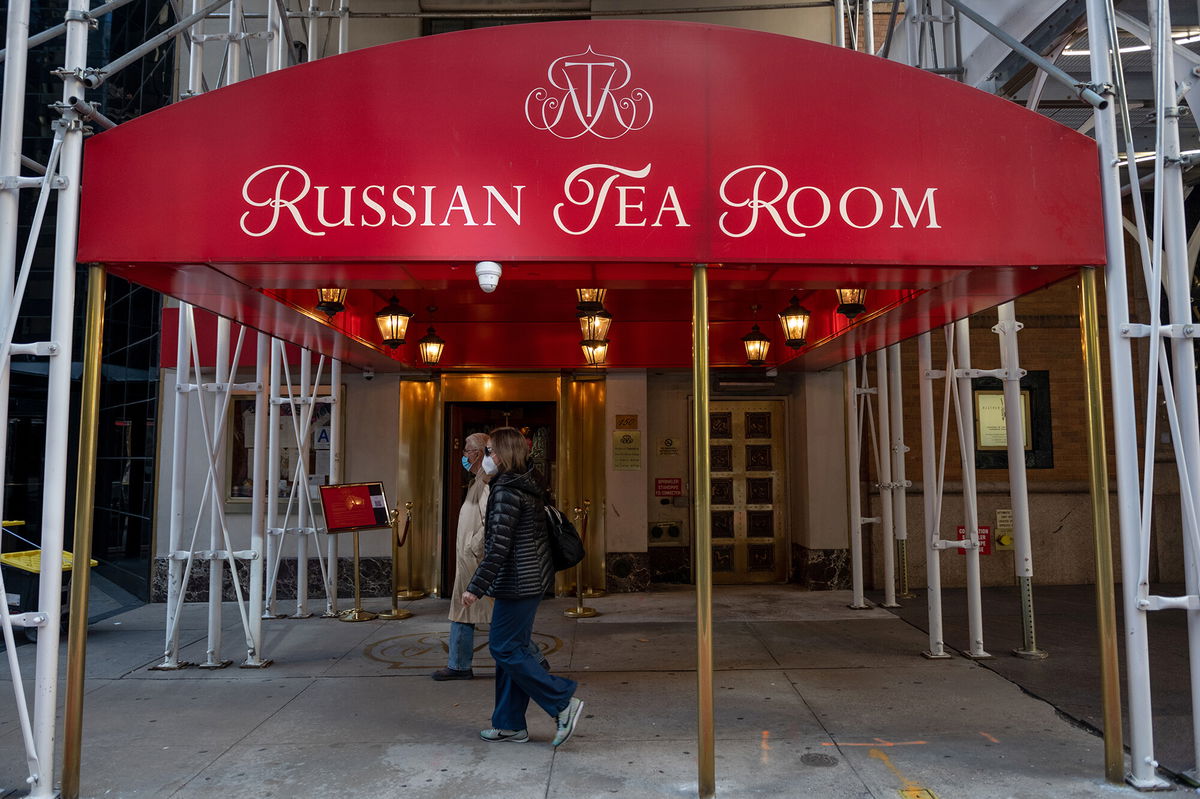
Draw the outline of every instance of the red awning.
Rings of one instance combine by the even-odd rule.
[[[448,342],[442,367],[565,368],[581,365],[572,288],[595,285],[610,288],[610,366],[683,367],[690,363],[690,263],[711,263],[713,365],[743,364],[740,340],[755,320],[773,340],[771,363],[790,358],[773,318],[794,292],[815,313],[803,366],[824,367],[1031,291],[1103,260],[1096,154],[1092,140],[1004,100],[882,59],[788,37],[706,25],[640,21],[588,21],[510,26],[404,41],[295,67],[180,102],[94,137],[86,146],[79,259],[107,264],[113,273],[358,365],[413,364],[417,340],[431,323]],[[381,348],[373,316],[393,293],[415,314],[407,344],[394,352]],[[835,313],[832,287],[866,285],[871,313],[852,326]],[[349,287],[348,309],[328,324],[314,310],[317,286]],[[494,295],[476,287],[474,263],[499,260],[505,272]]]

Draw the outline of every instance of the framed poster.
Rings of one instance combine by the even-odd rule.
[[[250,501],[253,489],[252,475],[254,448],[255,396],[253,392],[234,391],[230,404],[230,417],[226,422],[229,427],[226,477],[227,501]],[[326,401],[318,401],[313,407],[305,467],[310,497],[316,499],[316,487],[329,482],[331,463],[330,453],[332,406]],[[291,403],[279,405],[279,485],[275,487],[274,496],[284,502],[290,497],[300,458],[300,450],[296,442],[296,428],[303,419],[304,405],[295,404],[296,417]],[[316,396],[328,398],[330,392],[328,386],[320,386]],[[344,389],[339,389],[339,401],[344,400]]]
[[[334,484],[319,486],[320,499],[328,534],[389,527],[389,512],[382,482]]]

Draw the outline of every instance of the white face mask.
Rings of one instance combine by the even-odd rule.
[[[489,475],[494,475],[498,470],[496,465],[491,455],[485,455],[482,461],[482,468],[485,474]]]

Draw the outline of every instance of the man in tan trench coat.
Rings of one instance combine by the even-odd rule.
[[[474,677],[472,666],[475,628],[477,624],[488,624],[491,619],[493,600],[489,597],[482,597],[468,608],[463,605],[461,599],[484,554],[485,520],[489,493],[488,476],[481,470],[484,451],[490,441],[486,433],[473,433],[466,437],[460,463],[473,477],[458,518],[456,545],[456,573],[453,591],[450,596],[451,606],[448,616],[451,622],[448,666],[433,672],[432,678],[438,681],[470,679]],[[548,663],[531,642],[530,647],[535,657],[541,660],[543,667],[549,669]]]

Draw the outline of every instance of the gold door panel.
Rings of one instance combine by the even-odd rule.
[[[710,449],[712,546],[713,580],[718,583],[780,582],[786,580],[788,563],[785,519],[787,514],[783,446],[783,401],[712,402],[710,414]]]

